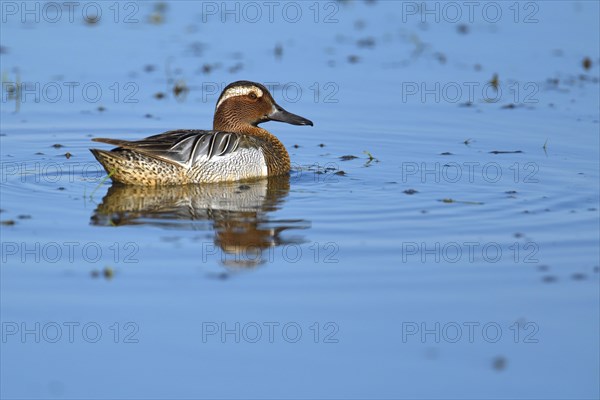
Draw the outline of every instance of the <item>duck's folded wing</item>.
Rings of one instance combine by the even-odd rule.
[[[114,151],[125,149],[137,152],[186,167],[198,162],[207,161],[214,157],[219,157],[234,153],[240,148],[257,146],[256,139],[247,135],[229,132],[197,130],[175,130],[152,136],[136,141],[131,141],[103,138],[94,138],[93,141],[106,143],[118,146]]]

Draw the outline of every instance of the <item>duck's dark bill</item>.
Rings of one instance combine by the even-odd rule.
[[[313,122],[309,120],[297,115],[291,113],[285,110],[279,106],[276,106],[275,111],[268,115],[269,120],[283,122],[295,125],[308,125],[313,126]]]

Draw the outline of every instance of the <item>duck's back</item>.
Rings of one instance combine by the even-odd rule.
[[[167,132],[136,141],[96,138],[95,141],[116,145],[118,147],[110,151],[91,149],[92,153],[104,167],[113,180],[127,184],[150,185],[163,185],[189,183],[202,183],[236,181],[269,176],[265,152],[265,141],[255,136],[238,133],[200,130],[178,130]]]

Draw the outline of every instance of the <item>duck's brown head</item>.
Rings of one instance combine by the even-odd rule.
[[[269,121],[277,121],[284,122],[295,125],[314,125],[311,121],[287,111],[277,104],[266,87],[261,84],[249,81],[238,81],[230,84],[224,89],[219,98],[216,105],[213,125],[213,129],[217,130],[235,132],[243,132],[252,133],[252,128],[257,129],[258,124]]]

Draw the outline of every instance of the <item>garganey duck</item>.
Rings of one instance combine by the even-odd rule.
[[[174,130],[135,141],[101,138],[96,138],[92,140],[119,146],[109,151],[94,149],[89,149],[114,181],[129,184],[151,186],[222,182],[246,180],[287,174],[290,170],[290,158],[283,144],[272,134],[257,125],[269,121],[278,121],[296,125],[314,125],[310,120],[288,112],[276,103],[266,87],[258,83],[247,81],[238,81],[228,85],[221,94],[216,105],[212,130]]]

